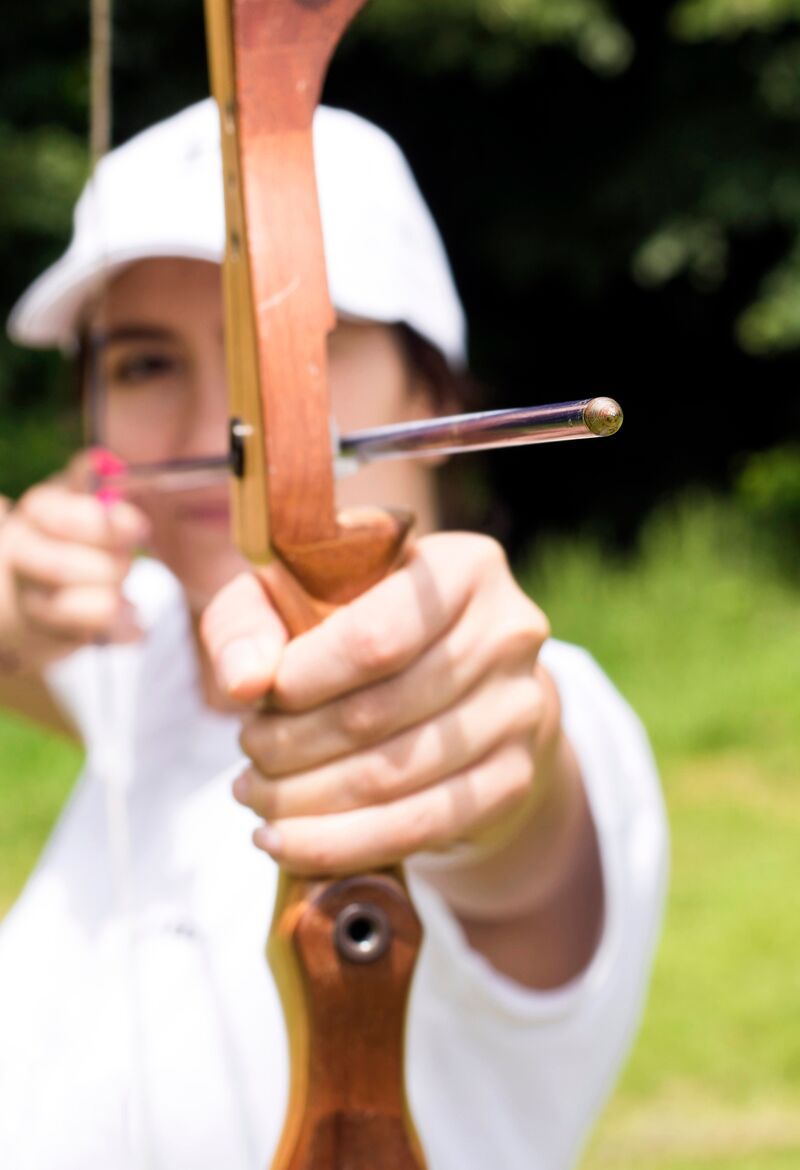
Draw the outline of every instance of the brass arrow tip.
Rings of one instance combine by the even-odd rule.
[[[605,437],[615,434],[623,424],[623,413],[621,407],[615,400],[608,397],[598,397],[593,399],[586,405],[583,416],[585,424],[592,434],[599,437]]]

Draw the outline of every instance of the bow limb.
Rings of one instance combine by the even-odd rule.
[[[336,515],[327,384],[327,337],[336,322],[328,294],[314,170],[312,123],[328,62],[343,32],[365,0],[205,0],[213,89],[220,109],[228,238],[224,277],[234,460],[239,471],[233,486],[236,539],[247,557],[284,583],[275,591],[291,632],[296,635],[385,576],[400,561],[411,518],[366,508]],[[307,880],[282,873],[268,951],[285,1006],[291,1063],[291,1094],[284,1131],[272,1170],[421,1170],[425,1163],[406,1107],[403,1060],[406,1003],[421,932],[399,868],[337,880]]]

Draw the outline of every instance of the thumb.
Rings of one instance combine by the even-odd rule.
[[[205,610],[201,620],[200,632],[203,644],[210,658],[219,685],[226,694],[240,702],[250,702],[264,695],[272,686],[281,654],[288,640],[285,628],[257,577],[247,572],[239,575],[220,591]]]

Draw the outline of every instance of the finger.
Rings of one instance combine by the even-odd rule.
[[[201,623],[201,637],[212,662],[219,685],[232,697],[243,702],[249,702],[266,693],[272,686],[279,660],[287,641],[287,633],[262,585],[253,573],[243,573],[230,582],[214,599],[204,612]]]
[[[57,476],[53,478],[59,482],[65,484],[71,492],[84,493],[93,493],[98,477],[98,454],[102,456],[104,452],[94,447],[80,450],[72,456],[64,470]],[[118,461],[120,469],[125,465]],[[110,460],[115,459],[111,455]]]
[[[403,669],[454,624],[467,606],[478,584],[482,562],[495,542],[462,534],[446,534],[425,539],[416,545],[406,565],[325,620],[321,625],[293,641],[285,654],[275,681],[275,704],[288,711],[306,710],[320,705],[348,691],[388,677]]]
[[[146,543],[149,538],[151,527],[148,519],[140,509],[125,500],[105,505],[91,495],[82,495],[59,483],[47,483],[35,487],[25,494],[19,505],[18,514],[43,534],[53,538],[103,549],[127,553]]]
[[[105,449],[98,447],[81,449],[72,457],[64,470],[51,478],[50,482],[62,484],[71,492],[96,497],[104,504],[117,498],[115,492],[108,496],[103,493],[107,476],[122,473],[126,470],[126,463]]]
[[[379,743],[434,718],[464,698],[482,680],[498,668],[523,663],[531,670],[542,639],[535,608],[522,599],[518,605],[510,603],[489,622],[483,605],[468,606],[460,621],[409,667],[397,675],[358,690],[310,712],[287,714],[272,712],[245,718],[240,741],[243,749],[262,773],[271,777],[306,771]]]
[[[236,799],[267,820],[326,815],[388,803],[420,790],[480,760],[503,741],[527,734],[532,742],[545,705],[542,687],[531,671],[512,676],[492,676],[469,694],[465,701],[428,723],[396,736],[376,748],[360,752],[316,769],[280,779],[270,779],[251,768],[233,784]]]
[[[58,590],[36,587],[27,588],[20,597],[20,608],[25,619],[37,632],[48,637],[83,644],[100,639],[116,642],[131,642],[140,639],[142,635],[134,607],[114,592],[102,587],[81,586]]]
[[[55,588],[76,585],[120,587],[130,568],[131,560],[128,556],[51,538],[29,530],[20,534],[10,552],[9,563],[19,582],[23,584],[28,581]]]
[[[505,744],[478,763],[443,782],[385,806],[342,813],[332,816],[280,820],[256,829],[253,842],[294,873],[310,875],[332,875],[382,867],[418,852],[438,849],[486,830],[526,800],[532,780],[533,768],[529,746],[522,740]]]

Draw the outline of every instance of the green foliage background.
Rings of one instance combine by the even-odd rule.
[[[626,1077],[586,1158],[586,1170],[783,1170],[800,1166],[800,1057],[797,1039],[800,799],[797,792],[800,520],[798,361],[800,329],[800,6],[792,0],[373,0],[340,52],[328,86],[328,99],[374,117],[401,140],[443,227],[472,323],[472,359],[492,404],[550,401],[610,391],[626,406],[626,427],[614,443],[565,445],[526,456],[508,454],[463,479],[476,517],[490,521],[516,551],[525,582],[552,619],[556,634],[588,645],[645,718],[662,765],[674,839],[672,898],[644,1031]],[[17,10],[0,43],[0,313],[64,245],[73,201],[86,175],[86,14],[83,0]],[[199,0],[119,0],[116,15],[116,133],[119,140],[206,93]],[[14,494],[59,465],[78,438],[73,386],[57,358],[20,352],[0,339],[0,491]],[[10,904],[43,841],[79,762],[77,754],[8,719],[0,724],[0,912]]]
[[[558,635],[588,646],[630,699],[648,727],[660,766],[672,829],[672,877],[668,913],[643,1030],[622,1083],[593,1141],[581,1170],[785,1170],[800,1163],[800,1034],[792,1023],[800,990],[800,863],[797,846],[800,829],[798,674],[800,623],[796,577],[781,573],[761,539],[760,524],[730,502],[692,493],[650,515],[635,554],[616,558],[586,539],[558,538],[537,549],[521,577],[547,612]]]
[[[751,452],[775,445],[798,430],[797,347],[800,340],[800,21],[791,0],[699,0],[603,3],[598,0],[373,0],[351,32],[333,67],[326,96],[384,123],[402,142],[443,227],[471,319],[473,365],[494,405],[614,393],[627,409],[626,429],[613,446],[539,452],[535,461],[513,455],[488,463],[488,493],[470,471],[475,510],[519,550],[535,531],[572,529],[581,518],[624,542],[663,495],[690,482],[728,487]],[[67,237],[71,204],[86,174],[86,14],[83,0],[65,0],[55,8],[17,12],[0,45],[0,138],[5,180],[0,191],[0,313],[62,247]],[[117,141],[207,92],[199,0],[125,0],[115,12],[115,112]],[[22,353],[0,341],[0,490],[13,494],[62,461],[76,439],[74,389],[58,361]],[[603,485],[602,492],[585,492],[586,481]],[[544,497],[547,507],[519,506]]]

